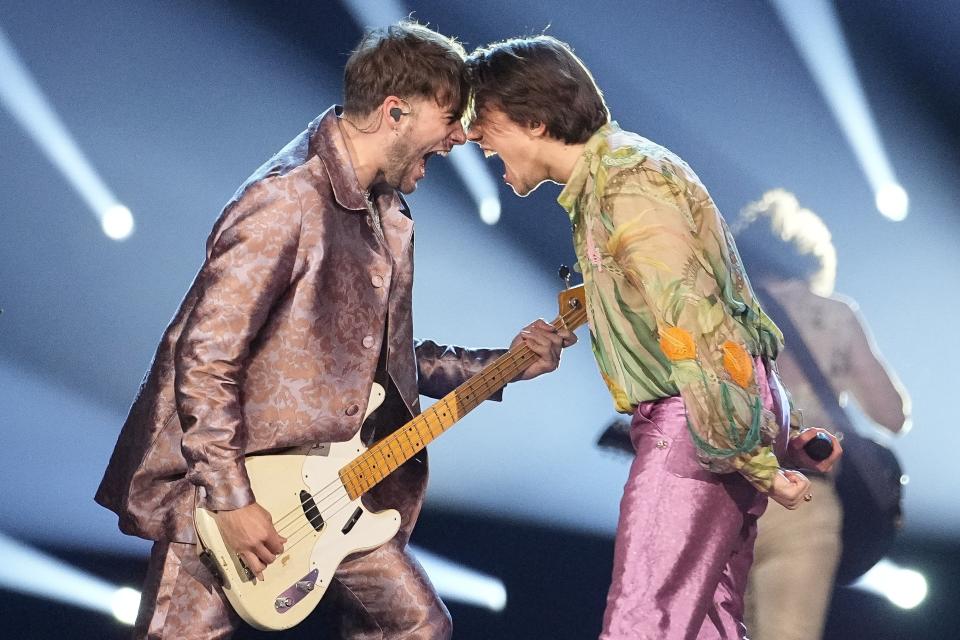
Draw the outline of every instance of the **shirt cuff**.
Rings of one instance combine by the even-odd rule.
[[[767,445],[760,448],[752,455],[738,456],[733,462],[738,472],[742,475],[762,493],[769,493],[772,487],[774,478],[780,469],[780,464],[771,446]]]
[[[199,486],[202,490],[199,497],[201,507],[211,511],[233,510],[252,504],[255,500],[243,460],[228,465],[214,470],[188,472],[187,479],[192,483]]]

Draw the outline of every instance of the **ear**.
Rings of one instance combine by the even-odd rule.
[[[394,96],[387,96],[380,105],[381,117],[387,126],[396,128],[400,121],[401,116],[406,115],[403,108],[404,99]]]
[[[394,127],[398,126],[402,116],[409,115],[411,111],[407,110],[408,102],[399,97],[390,94],[384,101],[381,106],[384,120],[389,126]]]
[[[532,137],[541,138],[547,135],[546,127],[544,123],[538,121],[534,121],[528,124],[528,134]]]

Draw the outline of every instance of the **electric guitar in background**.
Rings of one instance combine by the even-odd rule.
[[[218,572],[227,600],[247,623],[260,630],[279,630],[291,627],[303,620],[319,603],[341,561],[350,554],[373,549],[392,539],[402,524],[397,510],[367,511],[360,497],[521,372],[537,355],[521,342],[421,414],[367,449],[358,434],[349,442],[318,444],[275,454],[250,456],[244,461],[256,501],[268,511],[278,532],[287,539],[284,550],[263,572],[263,580],[257,579],[225,544],[211,512],[199,507],[194,516],[204,561]],[[586,321],[586,309],[582,285],[564,290],[559,297],[560,314],[551,324],[573,330]],[[385,390],[374,382],[364,419],[374,413],[384,400]]]

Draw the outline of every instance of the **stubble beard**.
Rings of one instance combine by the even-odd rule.
[[[384,169],[384,181],[393,188],[405,194],[410,193],[416,189],[417,180],[411,177],[410,185],[404,185],[405,178],[411,175],[421,160],[421,156],[414,157],[411,149],[411,145],[402,138],[398,138],[388,149],[386,155],[386,165]]]

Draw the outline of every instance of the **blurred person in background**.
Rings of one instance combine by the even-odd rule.
[[[824,406],[824,400],[844,405],[849,396],[877,426],[895,434],[909,427],[910,402],[906,392],[882,357],[854,300],[833,293],[838,261],[828,228],[816,214],[800,206],[795,196],[783,190],[774,190],[747,206],[732,226],[740,253],[761,303],[786,334],[786,345],[777,360],[778,369],[792,397],[792,404],[801,410],[804,423],[837,429],[836,408]],[[802,510],[769,509],[761,518],[747,595],[747,623],[753,640],[817,640],[822,636],[838,564],[842,555],[843,508],[834,484],[835,472],[809,475],[814,500]],[[785,327],[785,319],[794,326],[822,377],[800,358]],[[815,389],[821,379],[829,380],[830,389]]]

